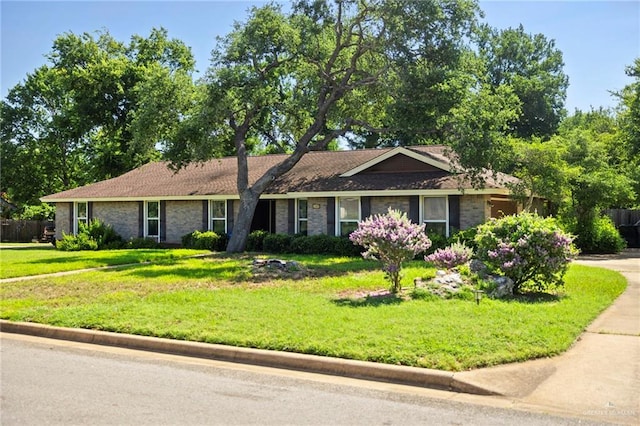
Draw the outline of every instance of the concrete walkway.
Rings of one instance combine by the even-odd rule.
[[[621,272],[628,281],[628,288],[607,310],[594,321],[567,352],[557,357],[464,372],[456,373],[273,351],[267,351],[110,333],[90,330],[68,329],[35,324],[0,321],[1,332],[19,333],[68,340],[239,362],[399,383],[484,395],[478,403],[507,405],[513,408],[579,417],[592,421],[636,425],[640,424],[640,250],[627,250],[622,255],[581,257],[577,263],[613,269]]]
[[[459,373],[456,378],[472,385],[490,390],[513,399],[515,407],[528,408],[541,407],[550,412],[573,415],[592,420],[625,424],[640,424],[640,250],[629,250],[617,256],[585,256],[578,259],[579,264],[608,268],[621,272],[628,281],[628,288],[616,301],[591,324],[568,351],[557,357]]]

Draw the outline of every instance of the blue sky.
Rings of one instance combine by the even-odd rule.
[[[80,33],[106,29],[118,40],[128,41],[132,34],[147,36],[152,27],[166,27],[170,37],[180,39],[192,48],[200,73],[206,70],[216,36],[228,33],[234,21],[243,21],[247,10],[253,3],[246,1],[65,1],[2,1],[0,5],[1,34],[1,88],[3,99],[10,88],[24,79],[27,74],[46,62],[44,55],[48,53],[56,36],[65,32]],[[608,92],[618,90],[632,81],[624,73],[624,68],[640,56],[640,2],[634,0],[618,1],[512,1],[481,1],[480,6],[486,12],[485,21],[495,28],[517,27],[521,23],[528,33],[541,33],[556,42],[556,46],[564,53],[565,69],[570,81],[567,97],[566,107],[571,113],[575,109],[588,110],[592,107],[611,107],[618,103]]]

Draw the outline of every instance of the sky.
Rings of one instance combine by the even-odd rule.
[[[210,53],[215,45],[216,37],[228,34],[235,21],[244,21],[250,6],[263,3],[238,0],[200,1],[14,1],[0,0],[0,83],[2,98],[6,97],[9,89],[21,82],[38,67],[47,63],[45,55],[51,51],[53,40],[67,31],[78,34],[107,29],[117,40],[128,42],[132,35],[148,36],[153,27],[167,28],[169,37],[179,39],[192,48],[198,70],[201,76],[209,65]],[[554,40],[558,49],[562,51],[569,82],[565,107],[571,114],[576,108],[584,111],[601,107],[614,107],[618,101],[609,92],[619,90],[633,81],[624,74],[625,67],[631,65],[636,57],[640,57],[640,0],[604,1],[572,0],[505,1],[489,0],[480,2],[480,7],[485,13],[484,21],[493,27],[500,29],[522,25],[527,33],[541,33]]]

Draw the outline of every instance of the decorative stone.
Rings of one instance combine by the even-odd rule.
[[[469,264],[470,270],[472,272],[477,274],[481,276],[485,276],[487,273],[487,266],[481,261],[476,259],[472,259]]]
[[[495,285],[495,289],[490,292],[489,296],[495,298],[501,298],[507,296],[513,295],[513,289],[514,283],[510,278],[502,276],[491,276],[490,279]]]

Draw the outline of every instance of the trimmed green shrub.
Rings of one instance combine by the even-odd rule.
[[[354,257],[359,257],[364,250],[364,248],[360,246],[355,244],[347,237],[331,237],[334,238],[334,248],[332,254],[341,256]]]
[[[117,249],[123,247],[124,243],[120,235],[116,233],[112,226],[103,222],[99,219],[92,219],[87,226],[85,223],[79,223],[79,234],[87,234],[89,238],[96,241],[99,250],[108,249]]]
[[[560,286],[564,285],[563,278],[569,263],[578,253],[572,243],[574,237],[563,232],[553,218],[542,218],[536,214],[523,213],[491,220],[479,226],[476,238],[477,247],[476,255],[494,272],[498,272],[514,281],[513,292],[518,293],[522,290],[545,291],[553,286]]]
[[[125,245],[121,237],[113,230],[112,226],[104,223],[98,219],[94,219],[87,224],[81,223],[78,224],[78,232],[76,236],[64,234],[62,239],[56,243],[56,248],[63,251],[98,250],[120,249]]]
[[[457,242],[465,245],[473,250],[477,249],[477,245],[475,239],[477,232],[477,227],[473,227],[465,230],[460,230],[453,234],[451,238],[450,237],[450,242]]]
[[[98,250],[98,243],[87,234],[85,233],[80,233],[77,235],[71,235],[63,234],[63,238],[57,242],[56,247],[58,250],[65,251]]]
[[[446,236],[439,233],[435,231],[431,231],[427,230],[426,232],[428,237],[431,242],[431,244],[425,252],[426,254],[430,254],[434,253],[437,249],[444,249],[449,244],[449,240]]]
[[[196,230],[182,237],[182,243],[183,247],[203,250],[220,251],[226,250],[227,239],[226,235],[220,235],[212,231],[201,232]]]
[[[135,249],[155,249],[160,248],[160,245],[155,238],[139,238],[134,238],[127,242],[126,248]]]
[[[603,254],[618,253],[626,247],[626,242],[614,225],[613,221],[606,215],[601,217],[596,217],[592,220],[586,223],[576,227],[575,232],[577,235],[575,242],[576,246],[584,253],[594,253]]]
[[[265,237],[270,234],[266,231],[262,230],[258,230],[251,232],[248,236],[247,240],[246,251],[264,251],[264,241]]]
[[[263,243],[263,251],[271,253],[287,253],[291,252],[291,243],[293,239],[293,236],[286,234],[269,234],[264,237]]]

